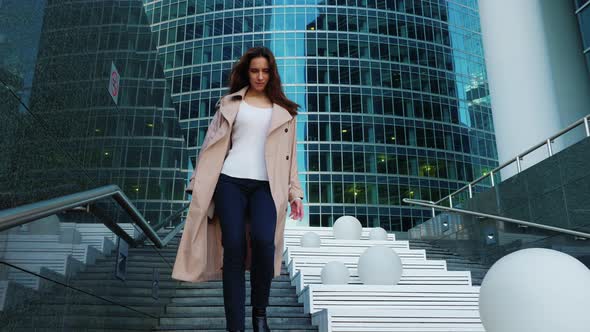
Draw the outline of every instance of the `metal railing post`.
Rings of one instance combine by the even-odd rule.
[[[549,139],[547,139],[546,143],[547,145],[549,157],[553,156],[552,146],[551,145],[552,141]]]
[[[490,175],[491,186],[494,187],[495,185],[494,175],[493,171],[490,171],[489,175]]]
[[[468,187],[469,198],[473,198],[472,184],[470,183],[469,182]]]
[[[453,206],[452,197],[452,195],[447,196],[449,197],[449,205],[452,209]]]
[[[587,137],[590,137],[590,127],[588,119],[588,117],[585,117],[584,120],[584,124]]]
[[[516,156],[516,158],[517,172],[520,173],[521,171],[521,165],[520,161],[521,157],[520,156]]]

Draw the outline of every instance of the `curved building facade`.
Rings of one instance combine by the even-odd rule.
[[[406,205],[401,201],[404,197],[437,200],[497,165],[497,159],[479,28],[479,19],[476,1],[410,0],[243,0],[173,1],[144,1],[144,7],[159,42],[158,47],[167,78],[173,83],[172,99],[179,111],[181,124],[188,142],[192,165],[197,156],[216,102],[226,91],[228,74],[233,64],[248,47],[264,45],[275,53],[286,94],[302,106],[298,121],[298,167],[305,192],[306,220],[312,226],[329,226],[341,215],[355,215],[366,227],[380,226],[392,231],[406,230],[430,217],[431,211]]]

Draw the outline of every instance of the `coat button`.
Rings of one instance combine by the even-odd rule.
[[[285,128],[284,132],[285,131],[286,134],[288,132],[288,128]]]
[[[289,160],[289,156],[286,156],[286,160]]]

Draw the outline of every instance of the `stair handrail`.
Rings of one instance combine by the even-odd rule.
[[[495,186],[494,179],[494,175],[504,168],[516,162],[517,173],[521,173],[522,169],[520,161],[527,155],[546,144],[547,147],[548,157],[553,156],[553,150],[551,146],[555,139],[560,137],[583,124],[584,126],[586,137],[590,137],[590,114],[588,114],[568,126],[557,133],[521,153],[499,166],[488,172],[452,193],[433,203],[438,204],[446,200],[450,201],[448,206],[453,207],[453,202],[452,197],[468,189],[469,198],[473,198],[473,186],[483,180],[489,177],[491,186]]]
[[[0,232],[18,226],[67,210],[86,205],[105,198],[112,197],[117,204],[129,215],[132,220],[154,244],[158,248],[162,248],[166,246],[170,240],[175,237],[169,234],[162,240],[156,231],[147,221],[131,201],[117,185],[107,185],[101,187],[33,203],[27,204],[4,210],[0,210]],[[121,237],[131,245],[135,246],[137,244],[136,240],[132,238],[116,223],[107,221],[100,218],[102,222],[116,234]],[[171,232],[178,233],[181,228],[177,227]],[[173,215],[177,216],[178,211]]]
[[[520,225],[542,229],[556,232],[583,238],[590,239],[590,234],[588,233],[571,230],[552,226],[544,225],[522,220],[473,211],[460,209],[438,205],[432,201],[404,198],[403,202],[410,204],[413,204],[431,208],[432,209],[436,209],[459,213],[498,220]]]

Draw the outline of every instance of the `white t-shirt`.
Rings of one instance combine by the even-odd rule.
[[[238,178],[243,178],[268,181],[268,177],[265,159],[265,146],[267,135],[270,125],[272,112],[272,108],[261,108],[249,105],[243,100],[239,106],[239,110],[234,123],[232,131],[232,146],[224,162],[221,173]]]

